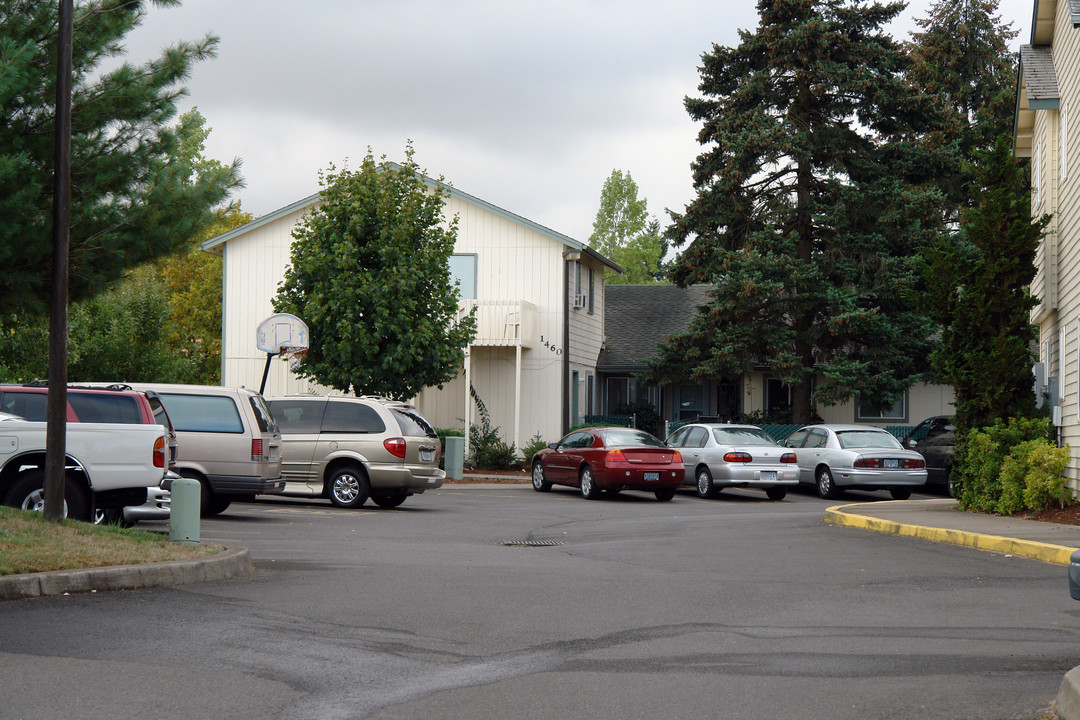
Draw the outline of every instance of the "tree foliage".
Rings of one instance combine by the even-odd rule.
[[[924,139],[938,132],[939,113],[903,78],[908,60],[900,45],[881,30],[904,8],[901,2],[857,4],[834,0],[774,0],[759,3],[760,24],[755,33],[743,32],[737,48],[716,46],[702,58],[700,97],[685,100],[691,117],[702,124],[698,141],[707,148],[692,164],[696,197],[683,213],[672,213],[667,235],[678,246],[687,245],[669,273],[676,284],[711,283],[716,287],[687,332],[669,339],[652,364],[652,377],[661,382],[746,375],[763,363],[792,390],[794,422],[809,423],[816,403],[835,404],[859,394],[861,401],[887,408],[925,368],[931,325],[902,295],[915,279],[914,249],[927,241],[939,222],[941,195],[934,182],[950,159],[941,147]]]
[[[140,23],[149,5],[176,6],[180,0],[84,0],[75,4],[74,19],[71,162],[70,298],[81,299],[104,289],[130,268],[180,247],[209,222],[211,212],[239,182],[237,163],[199,172],[181,150],[196,131],[187,120],[174,125],[177,101],[186,93],[182,85],[195,63],[214,56],[218,40],[210,35],[195,43],[181,42],[165,50],[161,57],[139,66],[126,62],[108,71],[103,66],[124,54],[122,39]],[[12,311],[39,311],[47,301],[50,285],[56,78],[57,4],[32,0],[0,0],[0,115],[6,119],[0,126],[0,266],[6,268],[0,288],[0,305]]]
[[[457,217],[444,224],[443,211],[446,193],[441,181],[429,186],[415,162],[410,144],[404,165],[375,160],[370,151],[357,171],[330,169],[320,174],[321,200],[294,231],[291,260],[273,303],[276,312],[291,312],[307,322],[311,344],[299,367],[299,374],[339,390],[401,398],[412,397],[426,386],[440,386],[456,376],[463,359],[463,350],[476,333],[475,315],[457,319],[459,293],[450,276],[448,260],[457,236]]]
[[[668,245],[660,237],[659,223],[647,216],[647,199],[638,197],[638,186],[629,173],[615,169],[604,183],[601,193],[600,206],[595,217],[589,246],[625,269],[622,275],[612,272],[605,276],[605,282],[615,284],[642,284],[656,281],[663,276],[663,257]]]

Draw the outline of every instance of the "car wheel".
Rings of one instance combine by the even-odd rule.
[[[580,488],[582,496],[587,499],[593,500],[600,497],[600,489],[596,486],[594,476],[590,467],[587,464],[580,472]]]
[[[672,500],[675,495],[675,488],[663,488],[655,491],[654,494],[657,500],[661,502],[667,502]]]
[[[94,511],[93,524],[98,525],[118,525],[122,527],[133,527],[134,523],[125,519],[123,508],[111,508],[109,509],[97,509]]]
[[[25,510],[43,512],[45,503],[44,482],[44,470],[39,468],[22,473],[7,494],[4,501],[6,505]],[[64,491],[64,517],[87,522],[92,520],[88,498],[82,488],[69,477],[66,477]]]
[[[906,500],[911,497],[912,491],[908,488],[890,488],[890,494],[893,500]]]
[[[232,498],[224,497],[215,493],[210,499],[206,511],[202,514],[207,517],[217,516],[226,510],[232,504]]]
[[[843,492],[835,484],[831,471],[826,467],[822,467],[817,470],[816,483],[818,492],[821,497],[827,499],[836,499],[840,497]]]
[[[698,496],[705,499],[714,498],[719,494],[719,489],[713,484],[713,480],[711,473],[707,467],[703,466],[697,470],[696,477],[696,487]]]
[[[369,495],[369,483],[364,469],[353,466],[346,466],[336,469],[331,475],[328,485],[328,496],[334,506],[345,508],[353,508],[362,506],[366,501]]]
[[[766,488],[766,494],[769,500],[776,501],[782,500],[786,497],[787,491],[787,487],[777,486],[774,486]]]
[[[542,461],[536,460],[532,466],[532,487],[538,492],[546,492],[550,490],[552,486],[546,479],[544,468]]]
[[[403,491],[396,491],[398,492],[374,493],[371,496],[372,501],[377,505],[382,508],[388,509],[398,507],[405,501],[407,494]]]

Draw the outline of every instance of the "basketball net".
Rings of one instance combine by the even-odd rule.
[[[307,352],[309,348],[303,347],[296,347],[282,346],[279,352],[281,359],[288,363],[290,371],[294,372],[298,369],[301,359]]]

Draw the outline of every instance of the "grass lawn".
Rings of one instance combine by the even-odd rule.
[[[68,519],[60,523],[45,520],[40,513],[17,510],[6,506],[0,506],[0,575],[20,574],[55,570],[124,565],[190,559],[218,553],[223,547],[203,544],[193,545],[170,541],[167,535],[113,525],[99,526]]]

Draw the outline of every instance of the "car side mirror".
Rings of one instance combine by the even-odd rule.
[[[554,442],[548,444],[548,448],[553,450],[557,450],[559,448],[559,444]]]
[[[918,447],[917,446],[917,441],[913,439],[912,439],[908,441],[908,446],[912,448]]]

